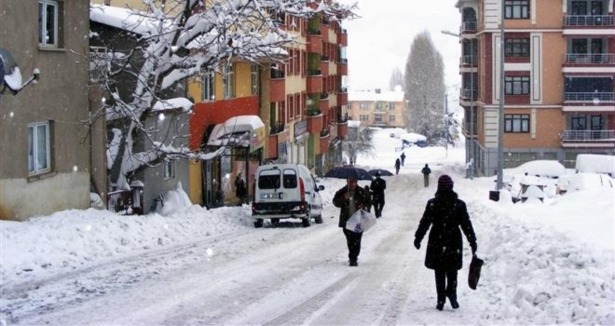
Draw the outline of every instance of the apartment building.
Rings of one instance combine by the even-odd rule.
[[[497,172],[500,101],[503,105],[503,146],[504,168],[513,167],[530,160],[543,159],[557,160],[572,168],[578,153],[615,154],[615,32],[613,0],[571,0],[551,1],[529,0],[459,0],[456,5],[461,12],[460,41],[462,52],[460,71],[462,81],[460,104],[465,110],[463,131],[467,139],[467,161],[474,160],[475,173],[482,175],[493,175]],[[501,27],[504,23],[503,50],[500,45],[502,41]],[[503,77],[503,98],[499,97]],[[504,60],[501,65],[502,51]]]
[[[392,128],[390,127],[406,128],[407,125],[406,120],[404,100],[404,93],[400,88],[392,91],[383,91],[380,89],[373,89],[375,90],[351,91],[349,94],[349,115],[350,119],[360,121],[362,126],[381,127]]]
[[[89,3],[78,0],[40,0],[36,1],[0,1],[0,44],[3,60],[8,65],[1,70],[15,80],[18,74],[25,82],[37,71],[40,75],[37,81],[24,88],[12,84],[9,90],[0,79],[0,200],[0,219],[22,220],[67,209],[84,209],[90,207],[90,190],[105,189],[106,176],[104,166],[105,143],[101,126],[88,124],[90,110],[96,111],[96,104],[89,100],[87,57],[89,25],[88,12]],[[8,54],[15,60],[7,60]]]

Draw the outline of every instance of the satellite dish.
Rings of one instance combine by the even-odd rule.
[[[11,93],[15,95],[29,84],[38,80],[40,73],[38,69],[34,69],[33,76],[24,83],[22,83],[22,76],[16,61],[8,50],[0,48],[0,96],[8,88]]]

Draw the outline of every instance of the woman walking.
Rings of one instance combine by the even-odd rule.
[[[415,235],[414,246],[419,250],[421,242],[427,231],[431,227],[426,251],[425,266],[434,270],[437,295],[437,303],[436,308],[441,311],[447,297],[453,309],[459,308],[456,291],[457,285],[457,272],[462,266],[462,242],[461,230],[465,235],[474,254],[477,250],[476,237],[467,210],[466,205],[453,190],[453,180],[447,175],[442,175],[438,180],[438,185],[435,197],[429,200]]]

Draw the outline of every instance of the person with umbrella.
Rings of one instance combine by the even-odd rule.
[[[447,175],[442,175],[438,180],[437,191],[434,198],[429,200],[415,234],[414,246],[417,250],[421,247],[421,242],[427,231],[431,227],[426,251],[425,262],[426,267],[434,270],[437,295],[437,303],[436,308],[441,311],[447,297],[453,309],[459,308],[456,291],[457,285],[457,271],[462,268],[462,239],[461,230],[465,235],[474,255],[477,249],[477,241],[465,202],[459,199],[457,194],[453,190],[453,180]]]
[[[352,266],[358,266],[358,258],[361,248],[362,232],[357,233],[346,229],[345,227],[348,220],[355,212],[370,205],[370,195],[364,188],[357,186],[358,181],[356,177],[349,177],[347,180],[347,185],[339,189],[335,194],[333,200],[333,206],[340,208],[339,221],[338,226],[342,229],[346,239],[348,251],[349,265]]]
[[[386,188],[386,181],[382,179],[380,171],[377,171],[375,175],[376,177],[371,183],[370,187],[372,191],[373,200],[373,204],[376,218],[381,217],[382,212],[385,201],[385,196],[384,191]]]

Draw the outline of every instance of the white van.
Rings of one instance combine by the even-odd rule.
[[[317,224],[322,223],[322,201],[319,191],[324,189],[323,185],[317,186],[315,180],[309,170],[304,165],[292,164],[271,164],[258,167],[255,174],[254,196],[252,203],[252,216],[255,228],[262,227],[264,219],[270,219],[274,226],[278,224],[281,219],[301,219],[304,227],[310,226],[312,217]]]

